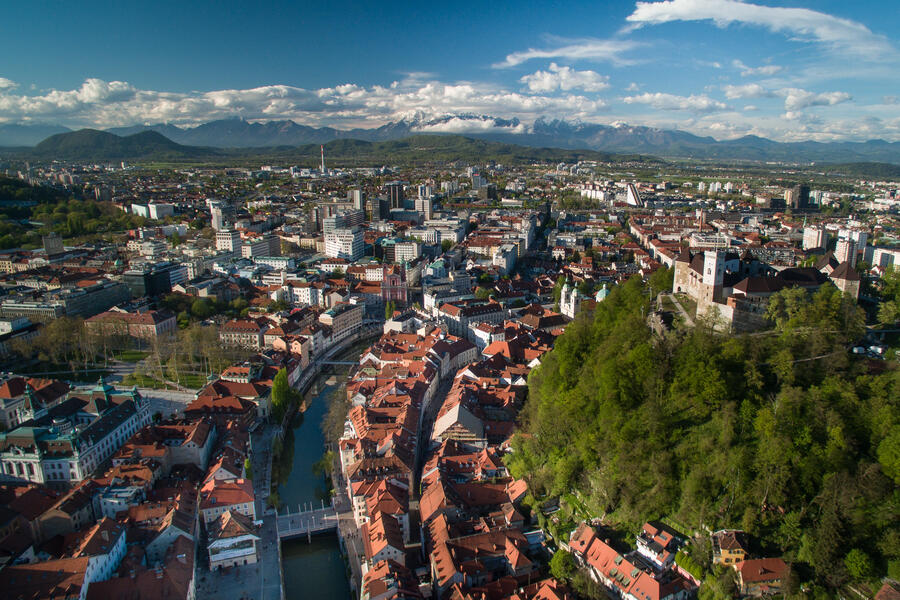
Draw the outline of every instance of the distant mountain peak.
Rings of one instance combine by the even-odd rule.
[[[165,123],[113,128],[106,132],[125,137],[145,131],[154,131],[175,144],[194,147],[239,148],[300,146],[349,139],[371,142],[391,141],[420,134],[463,135],[473,138],[528,146],[567,149],[586,149],[617,153],[648,154],[662,157],[795,162],[885,162],[900,164],[900,143],[874,139],[864,142],[777,142],[754,135],[719,141],[682,131],[635,125],[622,121],[600,124],[540,116],[531,124],[522,123],[518,118],[507,119],[479,113],[431,113],[421,110],[405,112],[396,120],[377,127],[342,130],[329,127],[312,127],[287,120],[250,122],[238,115],[189,127]],[[34,146],[49,136],[70,131],[64,127],[27,124],[0,124],[0,146]],[[163,142],[157,138],[153,143],[158,146]]]

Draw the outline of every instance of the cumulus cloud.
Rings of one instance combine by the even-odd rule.
[[[8,89],[12,89],[17,87],[16,83],[8,78],[0,77],[0,90]]]
[[[633,28],[679,21],[712,21],[721,28],[736,23],[763,27],[771,31],[786,34],[793,40],[818,42],[831,49],[849,52],[868,58],[897,52],[885,37],[874,33],[861,23],[805,8],[774,7],[733,0],[667,0],[655,2],[638,2],[633,13],[627,17]]]
[[[783,88],[775,90],[769,90],[758,84],[747,84],[743,85],[727,85],[722,88],[727,99],[749,98],[769,98],[780,97],[784,99],[784,107],[786,111],[795,111],[814,106],[831,106],[849,101],[853,98],[849,93],[836,91],[817,93],[798,88]]]
[[[484,117],[480,118],[461,118],[456,115],[414,127],[413,131],[424,133],[452,133],[456,134],[501,132],[515,134],[527,133],[530,129],[523,123],[503,123],[491,118]]]
[[[512,53],[506,56],[504,61],[494,64],[494,68],[506,68],[516,66],[533,59],[557,59],[603,61],[618,65],[625,65],[634,64],[634,59],[623,56],[641,45],[637,42],[625,39],[598,39],[590,38],[577,40],[559,39],[560,45],[554,48],[542,49],[531,48],[527,50]]]
[[[749,67],[739,60],[734,60],[731,65],[740,70],[741,77],[756,76],[760,75],[767,76],[771,76],[783,70],[783,67],[776,65],[765,65],[757,67]]]
[[[539,70],[531,74],[523,76],[520,81],[528,87],[529,91],[546,93],[560,90],[567,91],[575,89],[580,89],[586,92],[598,92],[609,87],[608,77],[591,70],[577,71],[567,66],[560,66],[555,63],[550,63],[547,71]]]
[[[814,106],[830,106],[846,102],[852,99],[851,95],[845,92],[834,92],[816,93],[797,88],[785,88],[777,91],[778,95],[783,96],[786,111],[795,111]]]
[[[635,96],[629,96],[622,99],[629,104],[645,104],[660,110],[675,110],[697,112],[709,112],[726,110],[729,106],[706,95],[679,96],[673,94],[656,92],[658,93],[646,93]]]
[[[742,85],[727,85],[723,87],[726,98],[730,99],[747,98],[774,97],[774,92],[768,90],[759,84],[746,84]]]
[[[202,92],[178,93],[137,89],[125,82],[88,79],[76,90],[56,90],[32,96],[0,88],[0,121],[28,121],[57,122],[71,126],[106,127],[162,122],[185,125],[192,125],[216,119],[239,116],[251,120],[270,120],[291,119],[311,126],[334,125],[379,125],[415,111],[429,117],[460,113],[500,115],[531,120],[542,115],[557,118],[590,118],[607,106],[604,101],[573,93],[556,96],[518,93],[490,85],[467,82],[445,83],[412,78],[394,82],[389,86],[366,87],[350,84],[312,90],[283,85],[273,85],[247,89],[231,89]]]

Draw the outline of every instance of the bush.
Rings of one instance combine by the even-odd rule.
[[[571,553],[565,550],[561,549],[555,552],[550,561],[549,565],[551,574],[556,578],[562,580],[566,580],[570,579],[577,569],[574,559]]]
[[[864,551],[854,548],[845,556],[844,563],[848,571],[853,578],[858,580],[870,578],[873,573],[873,567],[870,557]]]
[[[677,565],[692,575],[696,579],[701,582],[705,576],[704,569],[683,549],[676,554],[675,561],[676,565]]]

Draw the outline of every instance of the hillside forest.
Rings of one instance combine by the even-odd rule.
[[[535,499],[574,497],[587,513],[620,530],[635,532],[645,520],[664,518],[682,525],[683,533],[701,535],[724,527],[747,530],[758,543],[757,555],[783,557],[793,568],[788,594],[813,592],[827,598],[839,587],[857,582],[873,582],[885,573],[900,579],[900,371],[884,362],[855,357],[848,349],[863,333],[863,314],[853,301],[828,284],[810,297],[803,289],[786,289],[772,297],[767,312],[775,327],[764,334],[725,336],[715,333],[709,322],[655,336],[644,322],[650,308],[649,293],[638,277],[614,290],[592,313],[582,312],[557,341],[554,349],[529,376],[529,395],[507,464],[514,476],[528,478]]]

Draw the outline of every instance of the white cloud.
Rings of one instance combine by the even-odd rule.
[[[784,99],[784,107],[786,111],[795,111],[814,106],[831,106],[849,101],[853,98],[849,93],[836,91],[817,93],[798,88],[784,88],[773,90],[766,89],[761,84],[746,84],[742,85],[727,85],[722,88],[727,99],[749,98],[767,98],[780,97]]]
[[[785,88],[775,92],[779,95],[784,97],[784,103],[786,111],[796,111],[805,108],[815,106],[830,106],[846,102],[852,99],[851,95],[845,92],[834,92],[816,93],[797,88]]]
[[[379,125],[411,113],[419,113],[429,118],[452,114],[487,114],[531,121],[538,116],[587,120],[606,108],[605,101],[573,93],[556,96],[518,93],[487,84],[460,82],[450,84],[413,78],[394,82],[389,86],[363,86],[347,84],[313,90],[283,85],[273,85],[247,89],[232,89],[203,92],[177,93],[137,89],[125,82],[107,82],[97,79],[86,80],[78,89],[57,90],[31,95],[13,93],[12,89],[0,89],[0,122],[30,121],[55,122],[74,127],[108,127],[161,122],[185,125],[192,125],[216,119],[239,116],[251,120],[272,120],[291,119],[306,125],[371,126]]]
[[[547,71],[539,70],[534,73],[524,76],[519,80],[525,84],[531,92],[553,92],[557,90],[568,91],[574,89],[581,89],[587,92],[597,92],[609,87],[608,77],[591,70],[577,71],[567,66],[560,66],[555,63],[550,63]]]
[[[499,132],[515,134],[527,133],[529,129],[524,123],[506,125],[497,123],[494,119],[486,118],[468,118],[452,117],[412,128],[414,131],[424,133],[453,133],[458,134]]]
[[[0,77],[0,90],[17,88],[18,84],[8,78]]]
[[[726,110],[728,106],[705,95],[679,96],[671,93],[658,93],[646,93],[635,96],[629,96],[622,99],[629,104],[645,104],[660,110],[680,110],[696,112],[709,112]]]
[[[747,105],[745,106],[744,106],[743,110],[747,112],[757,111],[758,107],[754,105]]]
[[[762,75],[765,76],[771,76],[783,70],[783,67],[776,65],[765,65],[758,67],[750,67],[746,65],[739,60],[731,61],[733,66],[741,71],[741,77]]]
[[[746,84],[742,85],[725,85],[723,88],[726,98],[730,99],[747,98],[774,97],[774,92],[769,91],[759,84]]]
[[[538,49],[532,48],[507,55],[504,61],[493,65],[496,68],[504,68],[516,66],[533,59],[554,59],[606,61],[616,65],[632,65],[635,61],[624,56],[623,55],[640,46],[639,42],[623,39],[619,40],[613,39],[592,39],[585,39],[571,40],[563,39],[559,41],[563,44],[555,48],[545,49]]]
[[[645,25],[655,25],[678,21],[713,21],[718,27],[725,27],[736,22],[763,27],[775,32],[783,33],[798,41],[814,41],[825,45],[831,49],[846,51],[872,59],[888,53],[893,54],[897,51],[885,37],[874,33],[861,23],[805,8],[772,7],[733,0],[668,0],[655,2],[638,2],[634,12],[626,18],[635,28]]]

